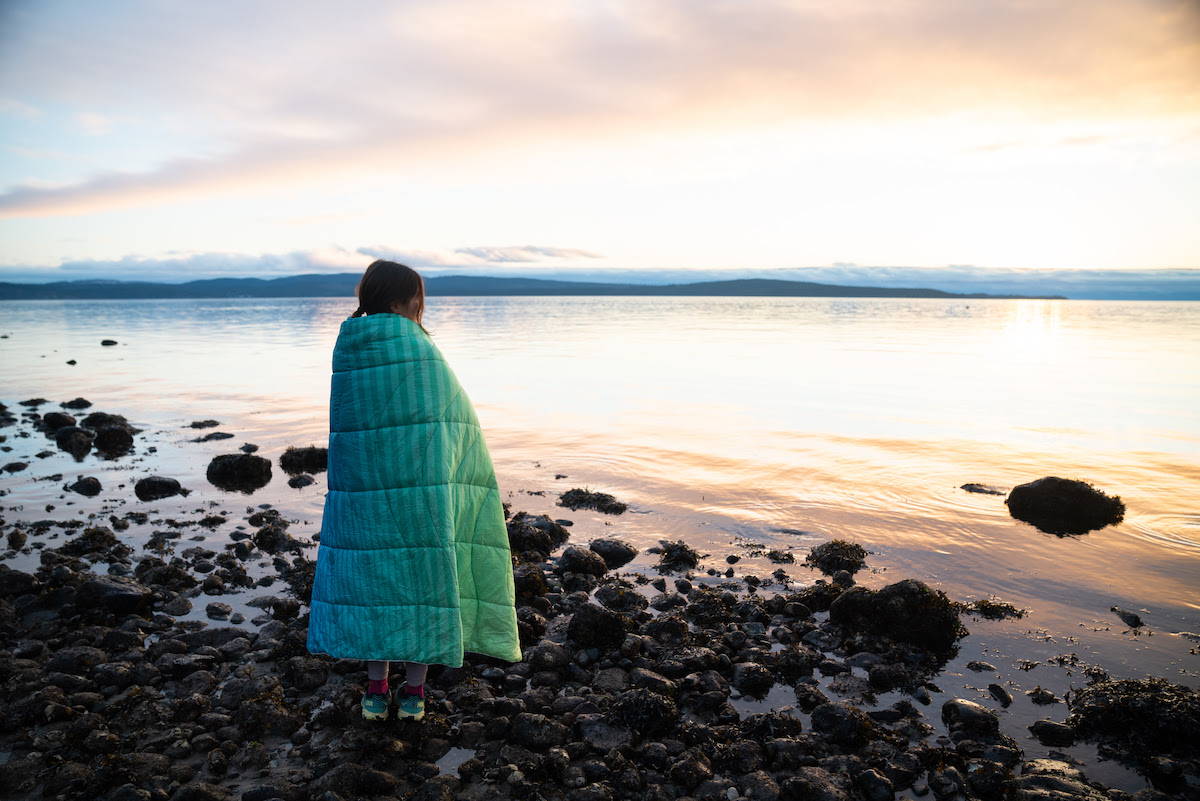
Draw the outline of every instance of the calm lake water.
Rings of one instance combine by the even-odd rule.
[[[1119,676],[1154,674],[1196,685],[1200,644],[1181,634],[1200,630],[1200,303],[710,298],[437,298],[430,298],[426,324],[476,405],[504,488],[515,508],[574,519],[574,540],[617,535],[645,548],[664,538],[685,539],[712,556],[703,565],[726,569],[724,557],[751,543],[803,553],[833,536],[856,540],[872,551],[870,586],[915,575],[964,600],[994,595],[1031,610],[1026,620],[1004,622],[970,621],[962,658],[1042,660],[1071,651]],[[157,452],[117,463],[56,454],[3,481],[10,518],[64,516],[121,504],[133,493],[115,484],[153,471],[176,476],[195,491],[180,508],[271,502],[301,521],[294,534],[318,531],[324,483],[291,491],[283,474],[251,498],[220,492],[203,480],[209,458],[251,441],[273,459],[288,445],[325,444],[331,349],[340,323],[356,305],[349,299],[232,300],[11,302],[0,304],[4,404],[40,395],[57,402],[83,395],[99,409],[125,415],[156,439]],[[1009,518],[1002,497],[968,494],[958,485],[974,481],[1004,489],[1048,474],[1080,478],[1123,498],[1129,510],[1123,525],[1062,540]],[[558,493],[576,485],[610,492],[633,506],[620,518],[569,512],[553,505]],[[111,489],[97,499],[62,499],[58,484],[35,479],[56,472],[97,475]],[[1045,665],[1013,680],[1066,690],[1083,676]],[[189,421],[214,417],[236,439],[195,444]],[[1108,609],[1116,605],[1140,611],[1151,634],[1132,635]],[[735,570],[766,577],[778,566],[747,556]],[[10,460],[46,445],[9,437]],[[801,583],[817,578],[801,566],[786,569]],[[966,687],[989,680],[962,674]]]

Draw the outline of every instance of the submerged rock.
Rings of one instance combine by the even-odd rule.
[[[952,648],[957,640],[967,633],[960,621],[957,605],[944,594],[913,578],[883,587],[878,592],[857,585],[844,591],[830,604],[830,621],[854,631],[867,631],[900,642],[905,642],[938,652],[945,652]]]
[[[1014,487],[1005,501],[1013,518],[1026,522],[1047,533],[1063,536],[1082,534],[1122,522],[1126,506],[1118,496],[1109,496],[1086,482],[1050,476]]]
[[[249,494],[261,488],[271,481],[272,474],[270,461],[263,457],[251,454],[236,453],[220,455],[213,458],[208,467],[206,474],[208,481],[220,489]]]
[[[852,575],[861,569],[865,564],[867,553],[861,545],[842,540],[835,540],[812,547],[804,562],[829,576],[843,569]]]
[[[624,513],[628,508],[627,504],[617,501],[612,495],[579,488],[575,488],[561,494],[557,505],[576,510],[583,508],[591,509],[605,514],[618,515]]]

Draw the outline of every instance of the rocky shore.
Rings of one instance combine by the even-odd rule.
[[[805,563],[826,578],[792,578],[783,553],[771,578],[739,577],[711,566],[684,541],[661,542],[655,570],[626,570],[641,550],[616,536],[575,542],[569,521],[507,509],[524,660],[513,665],[469,656],[463,668],[431,670],[424,721],[364,722],[357,709],[366,678],[362,663],[307,654],[305,643],[314,549],[278,510],[260,503],[238,518],[212,512],[172,518],[137,509],[103,518],[13,519],[11,507],[0,524],[11,557],[36,555],[36,568],[0,570],[0,798],[96,799],[100,801],[372,801],[470,799],[773,801],[884,801],[895,798],[1115,801],[1200,797],[1200,693],[1161,679],[1110,679],[1101,669],[1088,672],[1088,684],[1034,725],[1034,735],[1049,747],[1087,741],[1139,771],[1155,787],[1131,794],[1090,781],[1069,759],[1028,759],[1000,715],[967,697],[933,703],[941,671],[968,634],[966,614],[1006,616],[1021,612],[996,602],[970,608],[920,581],[908,578],[871,590],[854,579],[870,555],[854,542],[829,542],[811,550]],[[269,459],[214,459],[209,478],[215,486],[261,485],[270,475]],[[620,514],[625,503],[577,488],[564,494],[560,506]],[[288,451],[284,472],[309,477],[324,467],[318,448]],[[66,452],[124,422],[110,417],[63,438]],[[187,490],[166,477],[152,477],[136,497],[169,498]],[[188,531],[225,532],[221,549],[187,543]],[[140,551],[117,536],[131,525],[153,526]],[[48,414],[24,413],[30,427],[57,438]],[[221,599],[249,592],[251,619]],[[971,663],[984,676],[995,667]]]

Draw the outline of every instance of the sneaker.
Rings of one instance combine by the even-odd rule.
[[[414,720],[419,720],[423,718],[425,710],[425,700],[423,695],[411,694],[407,692],[405,686],[401,685],[395,689],[393,697],[396,705],[398,718],[410,718]]]
[[[389,702],[388,695],[379,693],[364,693],[361,702],[361,707],[363,718],[367,720],[383,720],[387,719],[389,711]]]

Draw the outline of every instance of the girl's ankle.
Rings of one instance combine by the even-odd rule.
[[[405,684],[404,691],[406,695],[416,695],[423,698],[425,694],[423,684],[418,686],[406,685]]]

